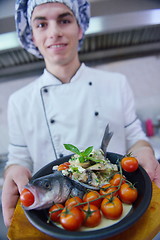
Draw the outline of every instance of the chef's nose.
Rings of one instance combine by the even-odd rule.
[[[48,29],[48,35],[50,38],[54,38],[62,36],[62,31],[59,25],[55,23],[50,24],[50,27]]]

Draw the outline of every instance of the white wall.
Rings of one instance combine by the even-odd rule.
[[[0,18],[14,16],[15,6],[15,1],[13,0],[0,0]]]
[[[96,68],[112,71],[120,72],[126,75],[129,82],[134,92],[136,103],[137,112],[141,119],[141,120],[145,121],[146,119],[151,118],[155,122],[157,117],[160,113],[160,56],[149,56],[151,57],[140,58],[110,63],[96,66]],[[0,153],[5,153],[7,150],[8,141],[7,122],[7,103],[9,95],[13,92],[32,81],[35,77],[26,78],[19,80],[11,81],[0,83]]]

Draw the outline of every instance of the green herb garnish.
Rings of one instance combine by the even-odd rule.
[[[78,148],[71,144],[64,144],[64,147],[68,150],[80,156],[79,159],[80,163],[82,163],[88,160],[88,158],[93,149],[93,146],[88,147],[88,148],[83,151],[80,151]]]

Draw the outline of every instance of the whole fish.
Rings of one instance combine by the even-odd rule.
[[[82,198],[87,189],[86,187],[75,181],[74,181],[66,176],[63,175],[61,171],[54,171],[53,173],[42,177],[30,180],[28,184],[24,187],[27,189],[32,193],[34,197],[34,201],[33,204],[27,207],[23,206],[26,210],[39,209],[44,209],[49,207],[54,203],[64,203],[70,195],[71,196],[78,196]]]
[[[23,206],[26,210],[39,209],[43,209],[48,208],[54,203],[64,203],[69,197],[70,196],[79,196],[81,199],[87,190],[87,189],[98,190],[99,190],[99,187],[94,187],[84,183],[74,180],[73,180],[68,177],[63,175],[61,171],[59,171],[55,170],[53,173],[39,178],[33,179],[31,179],[27,185],[26,184],[25,189],[28,189],[32,195],[34,199],[34,201],[31,205],[27,206]],[[113,132],[109,132],[109,125],[107,125],[105,131],[102,141],[101,146],[101,148],[104,152],[106,155],[106,150],[110,140],[113,134]]]

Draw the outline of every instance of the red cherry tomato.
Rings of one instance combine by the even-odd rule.
[[[118,173],[114,174],[114,176],[109,180],[111,181],[109,181],[111,185],[116,186],[117,186],[121,183],[119,182],[124,183],[125,183],[126,176],[125,178],[125,176]]]
[[[24,188],[20,195],[20,201],[23,206],[27,207],[31,206],[34,202],[34,195],[30,192],[32,191],[27,190],[29,189]]]
[[[71,198],[70,198],[66,200],[65,205],[67,207],[72,207],[78,205],[78,204],[83,202],[83,201],[80,197],[76,196]],[[83,203],[82,205],[77,206],[78,208],[82,208],[83,207]]]
[[[65,207],[61,204],[56,204],[52,206],[49,210],[49,216],[52,221],[56,222],[60,222],[60,214],[64,208]]]
[[[106,195],[106,197],[112,196],[110,195],[117,196],[118,194],[118,190],[116,186],[112,186],[111,184],[106,184],[102,186],[100,190],[100,194],[102,195]]]
[[[138,192],[136,188],[132,185],[127,183],[125,183],[121,185],[119,192],[119,196],[122,202],[129,204],[133,203],[137,198],[138,196]]]
[[[79,208],[75,207],[70,207],[72,208],[68,207],[70,208],[65,208],[60,215],[60,222],[64,229],[71,231],[74,231],[79,229],[82,225],[83,220],[83,216],[81,210]]]
[[[83,225],[87,227],[95,227],[99,225],[101,221],[101,213],[99,208],[94,205],[90,204],[88,204],[84,206],[82,210],[83,218],[84,218]]]
[[[100,197],[100,194],[96,191],[91,191],[87,193],[83,196],[83,201],[86,202],[90,202],[90,204],[97,206],[99,209],[102,201],[102,198],[98,198]]]
[[[70,164],[69,162],[64,162],[64,163],[59,165],[58,167],[58,171],[60,171],[68,169]]]
[[[138,162],[138,161],[135,157],[129,156],[124,157],[121,161],[121,163],[122,169],[126,171],[127,172],[133,172],[137,170],[139,165]]]
[[[117,219],[121,217],[123,211],[123,207],[122,203],[119,199],[118,197],[110,197],[109,199],[105,198],[104,199],[102,202],[101,206],[101,210],[104,216],[109,219],[113,220]]]

